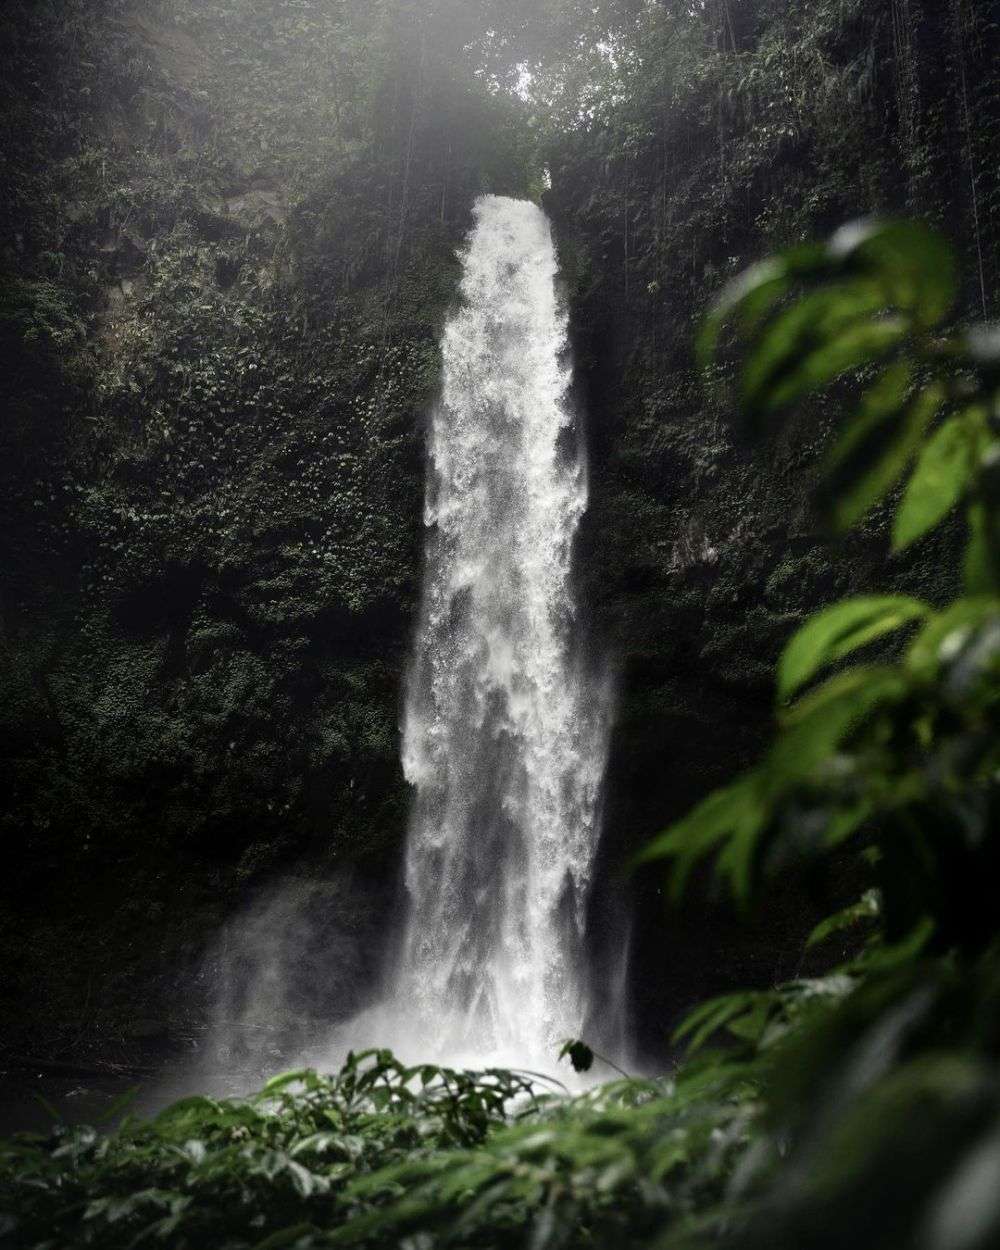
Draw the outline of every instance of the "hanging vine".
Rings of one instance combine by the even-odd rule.
[[[984,317],[988,315],[988,302],[985,272],[983,239],[981,226],[979,196],[974,155],[973,121],[970,106],[966,50],[966,22],[964,0],[952,0],[952,10],[960,83],[962,122],[964,133],[965,156],[970,193],[981,305]]]

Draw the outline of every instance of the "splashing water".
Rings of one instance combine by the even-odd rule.
[[[585,466],[567,401],[566,320],[557,300],[555,251],[547,217],[532,203],[488,195],[476,202],[474,227],[463,260],[462,303],[443,336],[444,388],[430,430],[424,599],[408,684],[403,733],[403,771],[416,789],[405,869],[410,911],[390,1011],[404,1027],[407,1051],[454,1062],[535,1064],[551,1068],[558,1040],[579,1030],[585,1014],[581,957],[584,912],[597,839],[597,805],[606,752],[606,694],[574,655],[574,607],[570,578],[572,544],[587,501]]]
[[[403,729],[403,767],[415,790],[406,861],[408,912],[397,963],[382,1000],[345,1019],[374,973],[364,962],[374,938],[341,919],[357,909],[350,883],[288,883],[257,902],[224,938],[216,1016],[207,1067],[202,1059],[153,1094],[161,1100],[210,1085],[220,1094],[254,1085],[280,1052],[288,1065],[339,1068],[348,1050],[387,1045],[406,1061],[532,1069],[578,1083],[557,1060],[558,1043],[586,1028],[613,1054],[625,1051],[624,981],[627,941],[616,942],[599,999],[588,994],[583,955],[584,924],[598,835],[598,803],[605,764],[610,705],[608,682],[590,671],[582,655],[570,575],[573,542],[588,499],[584,455],[568,401],[567,326],[556,292],[557,262],[548,220],[532,203],[488,195],[475,203],[475,225],[462,258],[461,306],[443,331],[443,394],[432,415],[429,441],[423,602],[408,680]]]

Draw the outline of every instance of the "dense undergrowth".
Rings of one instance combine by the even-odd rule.
[[[749,1110],[737,1098],[717,1104],[706,1099],[709,1089],[725,1092],[725,1079],[656,1082],[624,1081],[569,1099],[542,1078],[503,1071],[468,1073],[430,1066],[405,1068],[385,1051],[353,1056],[334,1078],[293,1072],[271,1081],[258,1096],[244,1101],[183,1100],[148,1123],[134,1120],[103,1138],[90,1128],[57,1129],[49,1139],[24,1139],[3,1148],[4,1171],[17,1179],[5,1188],[2,1226],[26,1245],[131,1246],[146,1238],[178,1246],[465,1245],[512,1244],[557,1245],[585,1230],[599,1245],[655,1229],[665,1211],[682,1215],[719,1196],[731,1156],[742,1141]],[[701,1162],[680,1185],[669,1179],[687,1158]]]
[[[825,465],[826,514],[837,528],[855,524],[906,478],[895,508],[894,545],[917,544],[962,505],[969,518],[963,595],[941,609],[900,594],[842,600],[815,616],[788,642],[777,674],[778,735],[762,762],[648,846],[646,860],[671,859],[675,894],[708,854],[738,899],[767,895],[768,882],[795,862],[820,875],[846,853],[859,857],[869,887],[858,902],[816,928],[814,946],[847,932],[854,953],[825,976],[713,999],[694,1010],[676,1033],[688,1056],[662,1080],[626,1079],[571,1098],[529,1074],[404,1067],[385,1051],[352,1056],[337,1076],[289,1072],[246,1100],[185,1099],[149,1122],[130,1120],[112,1134],[62,1126],[0,1145],[0,1230],[24,1247],[169,1245],[179,1247],[460,1247],[709,1246],[839,1250],[850,1244],[930,1250],[986,1250],[1000,1239],[1000,947],[991,903],[997,867],[996,822],[1000,790],[1000,534],[997,421],[1000,392],[1000,334],[989,326],[950,331],[957,280],[950,250],[933,233],[915,225],[862,223],[842,230],[825,245],[796,248],[756,267],[727,287],[702,339],[708,355],[730,321],[753,345],[741,382],[742,407],[753,427],[776,421],[807,392],[841,378],[856,379],[863,393]],[[909,637],[895,660],[881,648],[901,630]],[[580,1068],[593,1058],[584,1043],[565,1048]],[[844,667],[855,652],[875,647],[871,662]]]

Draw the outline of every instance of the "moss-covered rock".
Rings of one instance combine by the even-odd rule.
[[[52,1028],[86,981],[95,980],[105,1023],[176,986],[157,970],[197,966],[192,952],[247,893],[294,861],[321,875],[348,861],[368,863],[373,881],[394,879],[407,807],[396,742],[399,689],[420,572],[423,419],[438,382],[437,335],[459,273],[455,255],[475,193],[489,185],[526,186],[529,171],[508,103],[475,84],[469,69],[409,38],[407,12],[388,6],[318,9],[271,0],[235,5],[162,0],[146,5],[17,3],[2,19],[7,193],[2,207],[0,333],[10,352],[4,540],[10,584],[2,606],[7,697],[0,725],[11,796],[1,816],[12,961],[26,970],[6,992],[28,1034]],[[162,1019],[165,1004],[148,1001],[145,1014]],[[373,913],[388,904],[371,889]]]

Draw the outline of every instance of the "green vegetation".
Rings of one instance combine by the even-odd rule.
[[[547,201],[574,285],[578,359],[592,413],[592,498],[582,576],[622,668],[607,823],[623,860],[757,757],[771,725],[774,666],[790,633],[819,606],[842,597],[896,592],[941,606],[955,594],[960,564],[955,526],[938,527],[925,541],[889,558],[889,507],[874,508],[863,524],[831,539],[815,487],[842,415],[842,394],[829,390],[806,397],[785,422],[767,422],[760,436],[733,419],[735,404],[724,363],[703,384],[691,349],[697,325],[718,287],[761,256],[831,234],[840,223],[865,215],[918,218],[950,237],[959,257],[961,316],[995,316],[1000,239],[996,166],[987,153],[1000,133],[996,6],[959,0],[712,0],[640,6],[608,37],[621,51],[591,94],[592,121],[551,136],[546,152],[554,183]],[[637,979],[647,1052],[657,1054],[657,1030],[704,994],[796,975],[802,937],[836,898],[813,902],[808,883],[782,876],[743,927],[697,875],[684,908],[664,920],[658,880],[645,872],[637,879]],[[619,5],[599,5],[606,20]]]
[[[1,1053],[142,1064],[204,1032],[202,963],[210,937],[286,871],[363,935],[362,973],[376,979],[406,816],[396,737],[399,687],[419,570],[421,420],[438,382],[437,338],[473,196],[487,189],[542,198],[556,228],[591,447],[591,506],[580,551],[581,591],[620,662],[621,705],[608,788],[606,874],[637,856],[633,985],[644,1055],[663,1066],[671,1027],[687,1055],[664,1080],[620,1082],[575,1098],[526,1090],[521,1077],[404,1070],[384,1054],[360,1057],[334,1078],[305,1075],[244,1102],[191,1101],[107,1135],[67,1127],[0,1145],[0,1242],[17,1246],[472,1246],[703,1245],[798,1250],[862,1246],[986,1250],[1000,1240],[1000,974],[996,938],[1000,489],[996,459],[1000,348],[991,318],[1000,276],[1000,16],[975,0],[555,0],[514,6],[505,0],[9,0],[0,23],[0,478],[3,839]],[[861,212],[895,224],[856,226],[809,245]],[[674,907],[664,909],[659,861],[669,859]],[[725,293],[691,352],[707,300]],[[751,345],[735,387],[731,347]]]
[[[295,1072],[275,1079],[255,1098],[239,1103],[187,1098],[148,1123],[129,1122],[109,1138],[88,1129],[58,1129],[48,1141],[22,1139],[0,1147],[3,1169],[21,1179],[0,1191],[0,1228],[21,1238],[20,1244],[89,1245],[114,1248],[161,1240],[176,1246],[437,1246],[629,1244],[641,1233],[654,1234],[668,1214],[683,1219],[721,1196],[729,1166],[743,1144],[750,1111],[735,1095],[727,1100],[727,1074],[665,1082],[625,1081],[572,1098],[539,1091],[537,1078],[504,1072],[463,1073],[429,1066],[405,1069],[384,1051],[352,1057],[335,1078]]]
[[[159,1238],[178,1246],[532,1246],[620,1245],[835,1248],[851,1244],[984,1250],[1000,1237],[1000,953],[990,905],[998,860],[994,828],[1000,772],[1000,577],[994,565],[1000,509],[996,475],[1000,356],[996,333],[984,326],[948,333],[955,283],[949,249],[924,227],[864,223],[838,232],[827,245],[789,250],[738,277],[723,295],[702,336],[706,353],[731,321],[752,345],[742,376],[743,411],[753,423],[779,420],[788,405],[841,377],[859,380],[862,394],[827,461],[826,480],[839,483],[827,508],[834,525],[853,524],[906,477],[892,527],[898,547],[920,541],[961,504],[968,515],[964,594],[941,610],[899,594],[844,600],[813,616],[786,645],[778,671],[779,733],[761,765],[702,804],[645,850],[645,860],[670,859],[678,893],[698,859],[714,853],[718,871],[741,900],[765,890],[767,876],[803,859],[820,872],[832,855],[857,854],[868,879],[860,901],[818,926],[809,941],[821,947],[848,934],[849,957],[822,977],[704,1002],[676,1030],[689,1055],[668,1079],[619,1081],[574,1098],[539,1092],[530,1075],[402,1067],[384,1051],[353,1057],[335,1078],[290,1072],[247,1101],[184,1100],[149,1123],[130,1121],[110,1136],[68,1128],[4,1144],[0,1220],[25,1245],[131,1246]],[[911,633],[901,656],[844,668],[844,661],[906,629]],[[591,1065],[585,1043],[563,1048],[578,1068]]]

